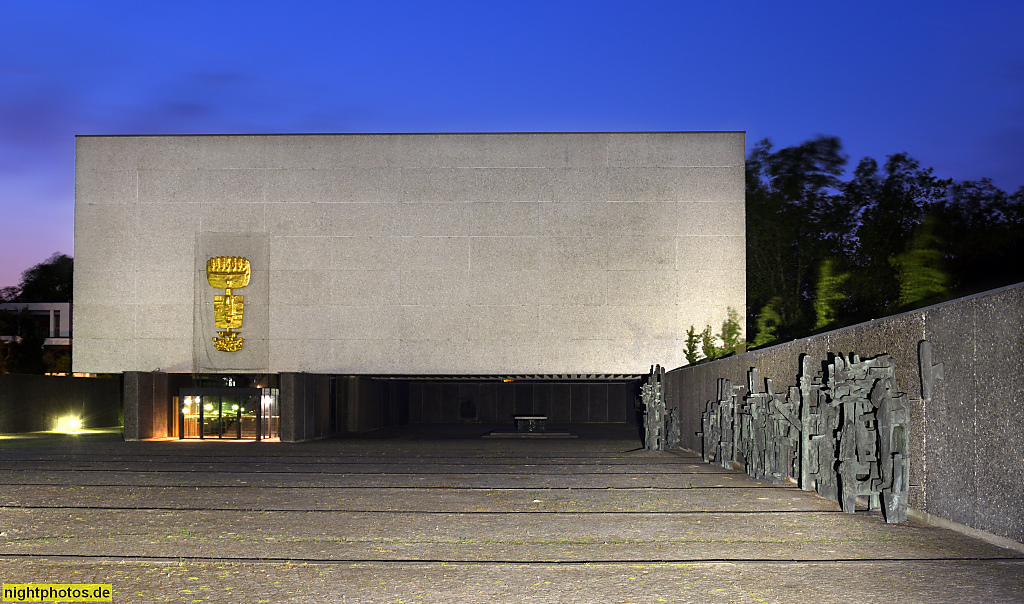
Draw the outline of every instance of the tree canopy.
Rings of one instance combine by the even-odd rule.
[[[0,302],[31,302],[38,303],[71,302],[73,295],[72,289],[73,283],[73,259],[65,254],[55,252],[46,260],[24,271],[19,285],[0,288]]]
[[[47,371],[70,372],[70,354],[44,351],[46,332],[28,310],[21,309],[13,311],[0,310],[0,335],[13,337],[0,340],[0,373],[20,373],[41,374]],[[73,268],[73,259],[65,254],[55,253],[46,260],[24,271],[19,285],[0,288],[0,302],[39,303],[72,302]]]
[[[767,139],[753,146],[746,163],[747,271],[747,339],[755,346],[780,342],[1024,280],[1024,261],[1016,251],[1024,240],[1024,186],[1011,196],[986,180],[957,182],[939,178],[905,153],[889,155],[883,164],[869,157],[859,161],[848,178],[845,172],[847,158],[837,137],[821,136],[799,145],[776,150]]]

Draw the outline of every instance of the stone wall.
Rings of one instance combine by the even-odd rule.
[[[637,382],[585,382],[519,381],[508,383],[499,381],[447,382],[425,382],[411,381],[409,385],[409,415],[411,423],[484,423],[513,424],[514,415],[546,415],[550,423],[636,423],[635,403],[638,393]]]
[[[725,378],[740,386],[747,383],[747,370],[756,366],[761,379],[772,378],[777,392],[797,384],[802,353],[824,362],[830,353],[857,354],[864,359],[887,353],[895,360],[898,390],[907,393],[910,406],[910,508],[1024,543],[1024,514],[1019,513],[1024,496],[1024,433],[1020,426],[1024,412],[1024,382],[1016,371],[1024,357],[1024,285],[1016,285],[712,362],[678,368],[665,375],[668,404],[679,409],[683,446],[701,452],[701,415],[707,402],[716,398],[717,379]],[[944,376],[934,382],[932,400],[922,402],[918,347],[922,339],[931,342],[933,363],[943,363]]]
[[[683,325],[721,324],[728,307],[745,307],[744,134],[738,133],[667,133],[144,136],[79,136],[76,142],[74,371],[103,372],[304,373],[396,375],[637,374],[646,371],[651,358],[682,364]],[[209,256],[245,255],[252,264],[251,284],[234,292],[245,297],[242,351],[232,353],[213,350],[212,288],[206,283],[205,264]]]
[[[376,379],[360,376],[338,376],[298,373],[283,373],[280,378],[281,442],[298,442],[332,437],[347,433],[368,431],[390,426],[405,424],[409,422],[408,385],[405,381]]]

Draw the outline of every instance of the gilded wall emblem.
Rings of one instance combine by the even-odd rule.
[[[236,257],[222,256],[210,258],[207,263],[206,269],[208,282],[212,287],[225,290],[225,295],[216,295],[214,299],[214,317],[219,336],[212,339],[217,350],[228,352],[235,352],[241,350],[244,340],[235,330],[240,329],[243,323],[244,297],[240,295],[234,295],[232,290],[248,286],[250,279],[250,263],[245,257]]]

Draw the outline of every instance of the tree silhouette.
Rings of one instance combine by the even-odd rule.
[[[746,163],[748,311],[747,316],[748,334],[755,333],[751,328],[758,320],[758,312],[771,304],[771,311],[778,316],[776,336],[783,340],[801,336],[812,328],[814,315],[811,302],[815,278],[814,271],[823,255],[834,253],[849,236],[850,215],[837,195],[846,159],[838,138],[822,136],[797,146],[774,151],[770,141],[764,140],[754,146]]]
[[[842,326],[1024,280],[1024,198],[1024,186],[1010,196],[986,180],[957,182],[939,178],[906,153],[891,154],[882,165],[872,158],[860,159],[849,178],[843,181],[846,159],[838,137],[820,136],[797,146],[775,150],[767,139],[755,144],[746,160],[747,276],[747,337],[753,347],[803,337],[817,330]]]
[[[22,302],[72,302],[73,272],[73,259],[65,254],[55,252],[46,260],[24,271],[17,295],[13,301]]]

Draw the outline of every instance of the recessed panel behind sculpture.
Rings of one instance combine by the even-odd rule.
[[[194,278],[193,351],[197,372],[243,372],[260,373],[269,371],[268,357],[269,297],[266,238],[263,234],[204,233],[197,237]]]

